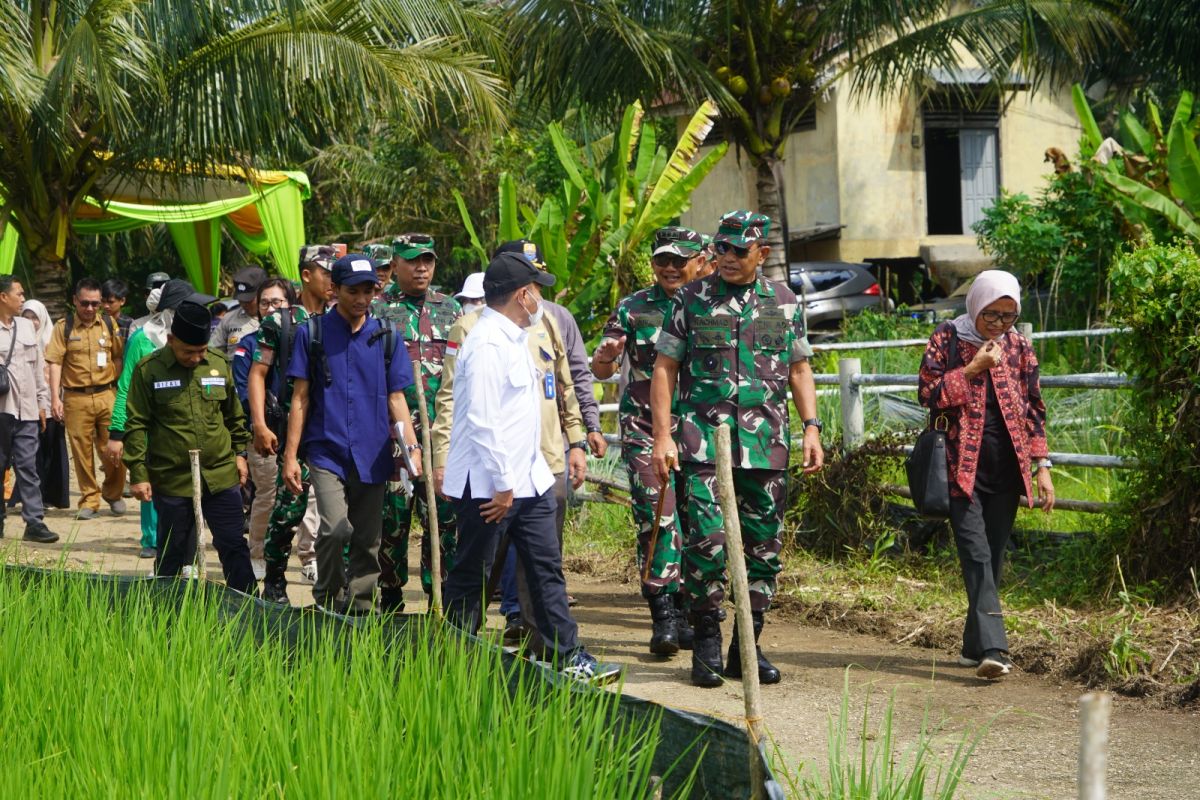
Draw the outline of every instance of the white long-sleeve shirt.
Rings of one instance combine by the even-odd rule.
[[[540,451],[541,431],[541,384],[526,344],[527,333],[502,314],[485,307],[478,322],[459,350],[453,390],[454,406],[443,491],[450,497],[462,498],[468,479],[472,498],[489,499],[499,492],[512,490],[516,499],[540,496],[554,484],[554,477]]]

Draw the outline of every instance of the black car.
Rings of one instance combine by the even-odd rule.
[[[857,314],[868,308],[889,312],[894,311],[894,304],[890,299],[882,297],[880,286],[867,264],[844,262],[792,262],[789,266],[789,284],[804,305],[809,329],[822,336],[838,332],[843,319]]]

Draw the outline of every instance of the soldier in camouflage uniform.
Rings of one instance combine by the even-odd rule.
[[[271,373],[278,369],[277,355],[292,342],[282,342],[282,309],[262,319],[248,382],[254,447],[262,455],[276,455],[278,459],[275,500],[268,523],[264,546],[265,574],[263,582],[263,600],[288,604],[285,573],[297,527],[306,524],[311,538],[315,538],[317,522],[315,500],[308,488],[308,468],[301,462],[302,480],[305,491],[298,495],[288,489],[282,479],[282,461],[283,443],[267,423],[265,405],[266,387],[271,384]],[[290,309],[291,322],[288,339],[293,339],[296,327],[310,316],[323,313],[332,296],[331,266],[336,259],[335,250],[330,246],[309,245],[300,250],[301,304]],[[285,380],[281,397],[275,398],[286,415],[290,402],[290,381]],[[312,583],[316,580],[315,559],[304,566],[304,577]],[[302,553],[313,546],[304,547],[302,540]]]
[[[663,485],[655,472],[651,461],[653,438],[650,392],[656,345],[673,296],[679,288],[691,281],[702,262],[707,260],[700,235],[691,229],[670,227],[657,230],[651,262],[657,283],[622,299],[604,327],[602,340],[592,359],[592,371],[601,379],[610,377],[620,367],[627,368],[626,383],[619,402],[621,449],[631,488],[633,517],[637,528],[637,559],[642,580],[642,594],[649,604],[652,620],[651,653],[670,656],[688,642],[681,641],[679,628],[681,536],[676,514],[676,495],[673,477]],[[664,493],[656,540],[651,541],[661,486]],[[654,553],[648,571],[644,563],[650,552]]]
[[[377,280],[376,297],[379,298],[392,287],[393,280],[392,247],[388,244],[368,244],[363,247],[363,253],[375,262]]]
[[[414,369],[419,363],[428,416],[431,424],[435,418],[435,399],[440,385],[448,334],[462,312],[457,301],[430,288],[436,265],[433,237],[422,234],[406,234],[395,239],[392,246],[394,281],[373,304],[372,313],[379,318],[392,320],[403,334]],[[414,483],[415,501],[404,496],[397,484],[389,483],[385,500],[382,538],[379,552],[381,608],[396,611],[404,609],[402,588],[408,581],[408,545],[414,504],[426,524],[421,546],[421,585],[427,595],[432,591],[431,559],[426,494],[423,481]],[[452,504],[441,499],[436,502],[443,575],[451,569],[456,539],[456,527]],[[415,386],[405,391],[419,442],[420,420]]]
[[[802,309],[788,286],[762,277],[758,271],[769,250],[765,241],[771,220],[757,213],[738,211],[724,215],[714,241],[718,271],[677,291],[658,341],[651,395],[653,422],[653,462],[661,480],[668,478],[667,457],[678,454],[683,480],[682,504],[688,508],[690,527],[684,553],[685,590],[690,597],[695,631],[691,679],[698,686],[720,686],[723,675],[740,678],[739,633],[735,632],[723,670],[720,623],[726,583],[724,521],[717,499],[714,431],[719,424],[730,427],[734,485],[743,532],[760,679],[765,684],[779,682],[781,673],[764,658],[757,642],[780,568],[780,530],[784,514],[790,433],[787,399],[789,387],[804,427],[803,455],[805,472],[817,471],[823,463],[814,384]],[[671,410],[678,378],[678,433],[672,438]]]

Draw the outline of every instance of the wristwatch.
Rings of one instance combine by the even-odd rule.
[[[574,449],[587,450],[587,445],[586,441],[582,441],[573,442],[569,443],[569,449]]]
[[[421,443],[414,443],[416,444],[406,445],[406,450],[410,453],[414,452],[413,451],[422,449]]]
[[[590,427],[586,430],[588,434],[597,433],[602,433],[602,429],[598,427]]]
[[[803,427],[806,429],[811,426],[816,428],[820,434],[823,429],[823,422],[818,418],[814,418],[803,420]]]

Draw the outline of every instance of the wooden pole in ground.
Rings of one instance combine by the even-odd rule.
[[[648,581],[656,548],[656,541],[660,528],[660,524],[666,493],[669,483],[673,479],[671,472],[674,466],[674,459],[673,455],[666,455],[666,463],[668,474],[667,481],[660,484],[653,523],[642,572],[642,579],[643,585]]]
[[[718,497],[724,522],[726,560],[735,606],[735,618],[739,639],[745,714],[751,745],[749,754],[754,798],[760,797],[765,780],[758,747],[763,735],[760,689],[748,580],[739,518],[733,482],[730,433],[728,426],[720,425],[715,430],[716,470]]]
[[[1080,698],[1080,739],[1078,763],[1078,800],[1106,800],[1106,774],[1109,719],[1111,711],[1111,696],[1105,693],[1088,693]]]
[[[189,450],[192,476],[193,496],[193,504],[195,519],[196,549],[195,556],[195,564],[198,578],[202,581],[207,579],[206,564],[206,544],[205,527],[202,509],[202,485],[200,469],[200,450]]]
[[[419,363],[416,370],[417,374],[414,382],[418,403],[418,414],[421,424],[422,475],[426,494],[427,513],[426,518],[426,534],[430,540],[431,574],[430,612],[439,617],[442,612],[442,588],[440,538],[435,489],[432,476],[431,439],[430,421],[426,405],[423,383]]]

